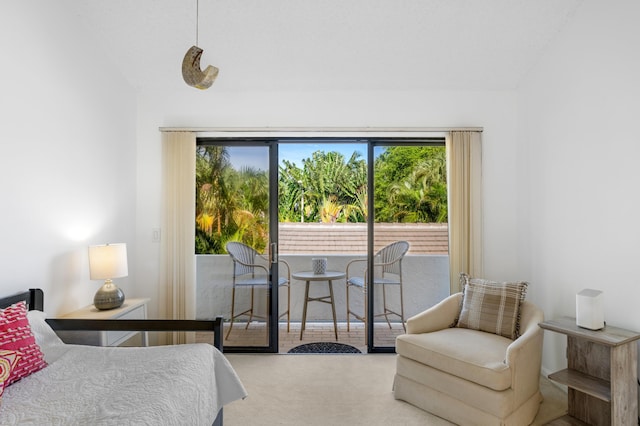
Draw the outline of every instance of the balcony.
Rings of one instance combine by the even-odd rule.
[[[402,240],[410,241],[411,247],[403,261],[404,303],[405,319],[437,303],[449,295],[448,229],[446,224],[375,224],[376,250],[393,241]],[[366,258],[367,236],[367,225],[363,223],[280,223],[279,228],[280,258],[289,264],[292,272],[311,270],[311,258],[316,257],[326,257],[328,262],[327,270],[344,271],[351,260]],[[197,318],[205,318],[220,315],[227,319],[231,317],[232,260],[226,255],[197,255]],[[308,304],[307,323],[303,341],[299,338],[303,307],[305,282],[292,279],[291,294],[291,330],[288,334],[280,323],[280,351],[286,352],[288,347],[309,341],[334,340],[331,306],[323,304]],[[333,282],[339,341],[358,347],[365,346],[364,328],[361,322],[351,318],[351,331],[347,332],[346,321],[346,287],[344,279]],[[235,327],[225,345],[240,346],[251,345],[266,346],[266,324],[255,323],[245,330],[242,323]],[[392,346],[396,335],[403,333],[403,327],[398,317],[390,330],[383,318],[376,318],[375,333],[375,346]],[[364,313],[364,297],[352,289],[350,303],[352,310]],[[327,295],[327,282],[311,282],[310,297]],[[393,287],[387,294],[388,304],[400,310],[399,292]],[[249,306],[250,296],[248,290],[236,293],[236,306]],[[266,292],[257,292],[256,306],[263,309],[259,314],[264,315],[267,305]],[[286,294],[280,293],[280,312],[286,311]],[[375,294],[376,312],[380,312],[382,297],[380,292]],[[286,268],[281,268],[280,274],[286,274]]]

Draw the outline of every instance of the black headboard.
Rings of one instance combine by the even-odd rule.
[[[109,319],[99,320],[75,319],[46,319],[47,323],[55,330],[105,330],[128,331],[200,331],[213,332],[214,346],[223,352],[222,329],[222,316],[214,319],[202,320],[153,320],[147,319],[113,320]],[[31,290],[5,297],[0,299],[0,309],[5,308],[21,301],[26,301],[29,310],[38,310],[43,311],[43,291],[39,289],[29,289]]]
[[[29,310],[44,310],[43,293],[42,289],[29,289],[31,290],[8,296],[9,297],[0,298],[0,309],[5,308],[13,304],[23,301],[27,303]]]

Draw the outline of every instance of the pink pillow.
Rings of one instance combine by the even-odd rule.
[[[0,402],[4,391],[5,385],[8,381],[8,380],[20,357],[19,353],[15,351],[0,350]]]
[[[7,386],[18,380],[27,376],[43,368],[47,365],[44,360],[44,356],[36,342],[27,318],[27,310],[25,302],[19,302],[0,311],[0,350],[16,351],[20,353],[20,358],[5,384]]]

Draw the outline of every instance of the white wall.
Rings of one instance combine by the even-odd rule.
[[[519,132],[518,163],[521,174],[518,230],[521,234],[519,250],[523,257],[520,269],[532,283],[531,299],[540,304],[548,318],[575,314],[575,294],[583,288],[602,289],[605,299],[605,319],[608,324],[640,331],[640,316],[637,312],[640,299],[640,282],[637,269],[640,248],[640,168],[637,163],[640,156],[640,142],[637,126],[640,115],[640,56],[638,48],[640,41],[640,3],[635,1],[603,2],[588,0],[578,11],[575,17],[524,82],[519,92]],[[543,366],[547,370],[555,370],[565,365],[564,338],[546,332]]]
[[[485,128],[483,149],[485,168],[484,180],[485,196],[485,249],[486,277],[507,280],[521,278],[518,269],[516,209],[514,205],[518,192],[516,178],[516,92],[483,91],[475,92],[439,91],[423,92],[286,92],[223,92],[216,90],[215,84],[205,92],[185,86],[178,92],[141,92],[139,99],[138,142],[138,260],[138,285],[148,288],[148,296],[157,299],[159,245],[151,241],[152,228],[161,226],[160,198],[161,127],[402,127],[481,126]]]
[[[80,28],[58,2],[11,0],[2,2],[0,17],[0,51],[3,57],[0,73],[0,118],[1,128],[0,175],[2,219],[0,223],[0,294],[7,295],[33,287],[45,289],[45,308],[50,315],[61,314],[91,303],[100,283],[88,280],[87,245],[126,241],[135,250],[134,226],[135,208],[135,99],[133,91],[105,58],[96,53],[99,49],[91,42],[90,33]],[[128,295],[136,294],[129,285],[135,271],[131,271],[129,279],[116,280]]]

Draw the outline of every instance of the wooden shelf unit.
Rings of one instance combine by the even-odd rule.
[[[546,321],[539,324],[541,328],[567,335],[567,354],[568,368],[549,375],[549,378],[568,387],[568,415],[551,423],[555,425],[566,425],[581,424],[618,426],[638,424],[637,377],[637,345],[635,341],[640,339],[640,333],[615,327],[607,326],[600,330],[589,330],[577,326],[575,318],[564,317]]]

